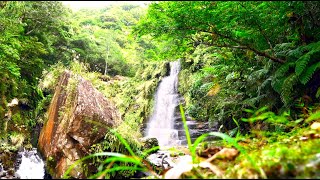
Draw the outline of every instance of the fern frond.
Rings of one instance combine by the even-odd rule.
[[[290,74],[284,81],[281,89],[281,98],[282,102],[286,105],[289,105],[292,100],[293,89],[294,85],[296,85],[298,81],[298,76],[294,73]]]
[[[280,94],[281,92],[281,88],[282,90],[283,83],[285,79],[284,77],[280,78],[274,78],[273,76],[271,83],[272,88],[278,93]]]
[[[296,58],[298,58],[302,56],[303,54],[303,50],[304,48],[302,47],[301,47],[288,51],[287,55],[287,59],[291,60],[290,59],[296,60]]]
[[[279,44],[275,45],[274,50],[276,53],[274,54],[278,57],[286,57],[288,53],[289,51],[290,53],[290,50],[294,48],[295,44],[294,46],[294,43],[281,43],[283,44]]]
[[[276,44],[274,47],[274,51],[287,51],[293,48],[294,48],[295,44],[294,46],[294,43],[283,43],[279,44]]]
[[[218,68],[219,70],[222,65],[217,65],[215,66],[205,67],[200,70],[203,71],[205,73],[211,74],[215,74],[217,71]]]
[[[256,107],[257,104],[260,103],[261,99],[265,98],[265,95],[260,95],[262,96],[257,96],[252,98],[248,98],[244,100],[242,104],[246,106],[248,106],[248,105],[252,107]]]
[[[303,72],[299,78],[300,82],[305,85],[306,84],[308,83],[314,73],[320,66],[320,62],[318,62],[312,65]]]
[[[290,67],[292,67],[296,64],[293,62],[288,62],[290,63],[286,63],[279,67],[277,71],[275,72],[273,77],[272,78],[271,85],[275,91],[279,93],[280,95],[281,91],[283,84],[284,81],[288,75],[287,72],[289,71]]]
[[[310,60],[310,54],[308,53],[304,55],[299,58],[296,62],[295,73],[299,76],[305,69],[307,65]]]
[[[208,82],[210,83],[205,83],[200,86],[199,89],[199,90],[208,92],[214,85],[214,82]]]
[[[271,83],[272,79],[270,77],[268,78],[264,81],[262,83],[259,87],[258,85],[258,95],[261,95],[262,91],[262,90],[270,88]]]
[[[311,50],[320,51],[320,41],[313,43],[311,43],[304,47],[308,50],[311,51]]]
[[[293,62],[288,62],[290,63],[286,63],[279,67],[277,71],[275,73],[274,78],[279,78],[287,76],[287,74],[286,74],[290,68],[291,67],[292,67],[296,64]]]
[[[249,82],[250,81],[254,81],[253,82],[257,80],[258,79],[264,78],[267,77],[267,73],[270,71],[268,69],[262,68],[264,69],[260,69],[251,73],[248,77]]]

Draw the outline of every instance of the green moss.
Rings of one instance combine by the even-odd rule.
[[[162,78],[167,74],[168,70],[168,62],[151,62],[143,65],[138,69],[135,77],[126,79],[121,81],[114,81],[107,83],[104,87],[99,89],[106,95],[106,97],[113,101],[116,106],[119,110],[122,118],[124,121],[133,122],[140,124],[146,121],[150,115],[152,111],[154,99],[154,94],[159,83]]]
[[[315,169],[307,169],[306,164],[317,154],[320,147],[320,139],[316,139],[307,141],[299,141],[301,140],[293,141],[285,141],[285,138],[279,142],[268,144],[264,146],[258,148],[258,142],[255,143],[254,151],[250,151],[249,155],[257,164],[257,166],[263,169],[265,174],[269,178],[293,178],[298,176],[305,178],[312,178],[314,173]],[[243,157],[238,157],[240,162],[242,158],[242,162],[238,170],[233,169],[229,175],[234,178],[238,176],[242,169],[246,168],[247,169],[253,168]],[[260,178],[261,178],[261,174],[257,174]]]
[[[74,104],[76,102],[75,97],[76,99],[76,95],[77,87],[79,82],[78,75],[73,73],[71,73],[71,75],[68,81],[67,87],[62,91],[66,91],[66,100],[64,105],[59,112],[59,120],[61,125],[62,123],[62,126],[66,126],[70,123],[68,123],[73,112]]]
[[[46,161],[45,165],[47,170],[49,173],[50,174],[52,175],[55,174],[55,168],[57,164],[57,161],[51,156],[49,156],[46,160]]]
[[[12,118],[13,123],[18,124],[22,123],[22,118],[20,113],[16,113],[12,115],[11,120]]]

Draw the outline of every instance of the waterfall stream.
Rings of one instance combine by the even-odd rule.
[[[34,147],[31,151],[26,150],[19,152],[19,156],[21,156],[21,164],[20,164],[18,169],[16,172],[20,177],[22,179],[44,179],[45,171],[44,167],[44,163],[37,153],[37,149],[35,148]]]
[[[180,69],[180,64],[179,60],[174,62],[170,62],[170,75],[163,78],[159,85],[155,95],[155,104],[153,113],[151,117],[147,126],[146,133],[146,137],[154,137],[158,139],[160,147],[180,145],[181,141],[178,138],[178,130],[174,129],[174,117],[175,109],[178,105],[179,101],[178,88],[178,76]]]

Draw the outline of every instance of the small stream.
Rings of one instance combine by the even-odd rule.
[[[18,169],[17,168],[16,174],[22,179],[44,179],[45,173],[44,163],[40,156],[39,155],[36,148],[31,149],[33,150],[24,150],[18,153],[18,160],[16,161],[21,161],[21,162]]]
[[[41,157],[38,153],[36,148],[32,148],[31,150],[21,149],[17,152],[16,153],[12,152],[11,154],[16,154],[11,157],[9,156],[5,156],[6,158],[5,163],[1,161],[0,162],[0,179],[52,179],[50,175],[46,173],[45,167],[45,163],[43,161]],[[12,158],[16,159],[13,161],[13,168],[10,164],[11,158]],[[1,164],[3,163],[7,165],[5,165]]]

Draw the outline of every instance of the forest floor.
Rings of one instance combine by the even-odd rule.
[[[298,127],[294,128],[289,132],[275,132],[273,133],[261,131],[252,131],[250,135],[236,137],[237,148],[225,141],[213,141],[197,149],[197,155],[194,162],[190,158],[189,162],[177,162],[176,166],[170,169],[164,170],[158,178],[186,178],[209,179],[225,179],[234,178],[238,179],[245,178],[253,179],[262,178],[270,179],[277,178],[301,178],[305,179],[314,178],[320,178],[320,122],[314,122],[304,127]],[[181,154],[191,155],[189,149],[180,147],[173,150]],[[151,176],[146,178],[156,178]],[[239,146],[241,149],[239,152]]]

